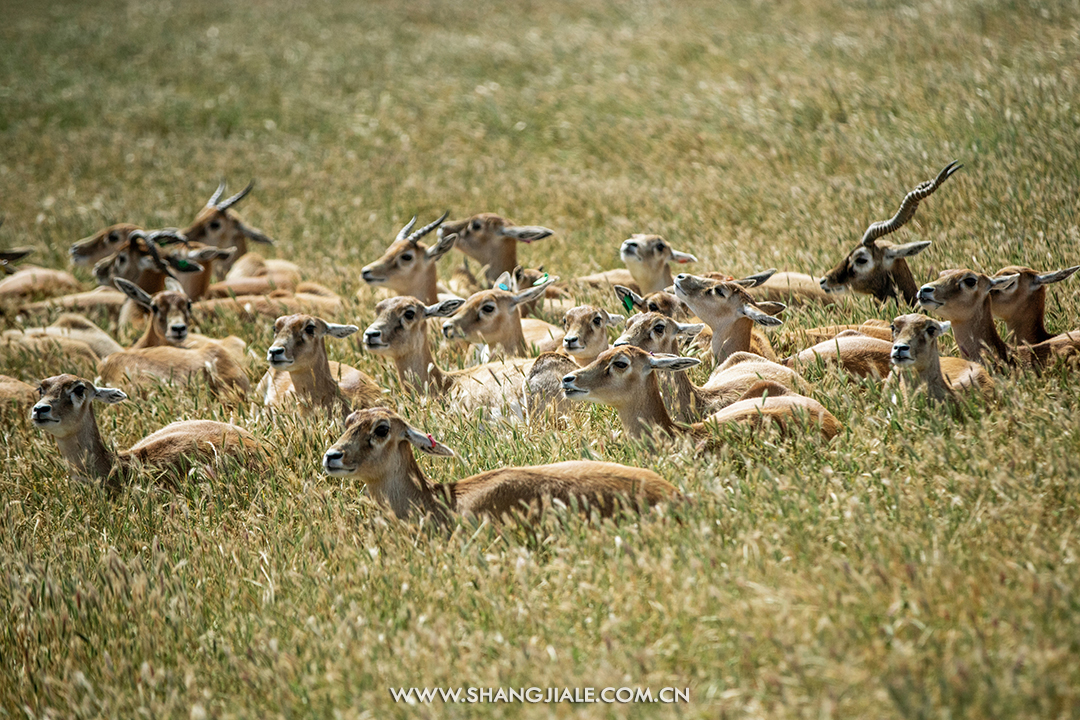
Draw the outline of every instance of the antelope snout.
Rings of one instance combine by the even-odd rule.
[[[463,337],[452,320],[447,320],[442,325],[441,329],[444,338],[448,339],[452,339],[456,337]]]
[[[580,388],[576,385],[576,375],[572,373],[565,375],[562,379],[562,388],[566,397],[571,398],[577,396],[584,396],[588,391]]]
[[[36,423],[55,422],[59,422],[50,417],[52,408],[50,403],[41,402],[34,405],[31,411],[31,420]]]
[[[381,338],[381,330],[375,329],[369,329],[364,332],[363,342],[365,346],[369,348],[380,347],[384,345]]]
[[[579,343],[579,336],[576,335],[572,336],[565,336],[563,340],[564,347],[569,350],[574,349],[580,349],[581,345]]]
[[[370,283],[377,281],[371,268],[369,267],[364,267],[361,272],[361,276],[364,281]]]
[[[939,306],[942,303],[938,303],[935,298],[935,288],[931,285],[928,284],[921,287],[918,292],[917,299],[920,304],[924,306],[933,307]]]
[[[910,351],[910,346],[906,343],[898,343],[893,344],[891,354],[891,361],[895,364],[901,364],[912,361],[912,357]]]
[[[325,473],[329,475],[341,475],[346,473],[346,469],[342,462],[344,454],[341,450],[334,448],[330,448],[324,454],[322,461],[322,465]]]
[[[273,346],[267,350],[267,361],[272,365],[280,365],[289,363],[285,356],[285,347]]]
[[[170,325],[170,334],[174,337],[180,340],[185,339],[188,333],[188,329],[186,323],[175,323]]]

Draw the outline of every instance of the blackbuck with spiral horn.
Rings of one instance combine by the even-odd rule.
[[[365,283],[374,286],[384,286],[399,295],[415,297],[429,304],[438,302],[439,290],[437,272],[437,261],[453,247],[458,236],[454,234],[440,235],[433,246],[427,247],[419,241],[444,222],[450,212],[446,211],[438,220],[411,232],[418,218],[413,217],[400,231],[394,241],[379,259],[362,268],[361,276]]]
[[[880,301],[901,297],[909,305],[915,305],[919,287],[905,259],[930,247],[931,241],[920,241],[897,245],[881,238],[898,230],[912,219],[920,202],[935,192],[942,183],[963,166],[955,160],[943,168],[934,179],[923,182],[905,196],[896,214],[889,220],[874,222],[867,228],[859,245],[820,280],[821,289],[829,293],[839,293],[847,290],[872,295]]]
[[[384,407],[355,412],[347,419],[345,432],[324,454],[322,464],[327,475],[360,479],[373,499],[403,520],[427,516],[440,525],[449,525],[454,515],[502,520],[519,518],[529,523],[552,506],[573,507],[605,517],[614,516],[620,509],[637,510],[683,498],[677,489],[653,471],[606,462],[572,461],[537,466],[509,467],[491,470],[452,483],[438,484],[427,479],[415,459],[414,449],[434,456],[453,457],[454,452],[428,434],[412,428],[397,413]]]
[[[128,398],[121,390],[97,387],[89,381],[72,375],[61,375],[42,380],[39,389],[39,399],[31,410],[30,419],[35,426],[54,437],[62,455],[79,479],[100,480],[113,486],[132,477],[140,466],[171,471],[177,479],[184,477],[186,469],[196,464],[218,462],[223,455],[244,456],[257,451],[258,443],[250,432],[233,424],[207,420],[191,420],[174,422],[144,438],[127,450],[116,453],[107,446],[101,436],[92,406],[95,401],[114,405]]]

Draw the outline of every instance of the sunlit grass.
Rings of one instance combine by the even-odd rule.
[[[420,461],[439,482],[500,466],[590,457],[655,468],[691,498],[665,516],[603,524],[552,516],[538,532],[465,523],[446,536],[392,519],[350,482],[322,476],[318,459],[340,430],[332,422],[220,404],[204,389],[151,388],[97,414],[105,438],[123,448],[175,418],[227,419],[253,429],[269,447],[270,462],[216,477],[198,473],[176,491],[139,483],[114,496],[70,479],[52,441],[30,426],[23,409],[0,408],[3,462],[0,520],[0,713],[31,716],[327,716],[568,715],[820,717],[1066,717],[1080,708],[1080,622],[1077,559],[1080,390],[1067,369],[998,376],[996,394],[949,411],[817,368],[806,371],[816,396],[845,426],[833,442],[724,430],[722,447],[704,456],[683,440],[658,453],[625,438],[609,408],[577,407],[572,426],[495,427],[404,398],[389,367],[361,350],[357,337],[329,346],[330,356],[375,376],[412,423],[459,451],[458,458]],[[239,206],[246,220],[276,238],[276,256],[292,259],[347,300],[345,322],[368,325],[376,296],[359,288],[359,274],[410,217],[490,211],[556,229],[556,236],[522,248],[521,259],[565,278],[618,266],[617,245],[632,232],[659,232],[710,268],[743,275],[772,266],[819,275],[856,243],[867,223],[891,215],[904,193],[955,158],[966,164],[899,235],[935,243],[911,263],[920,282],[949,267],[1050,269],[1077,264],[1080,244],[1080,6],[1075,2],[634,3],[342,2],[225,4],[201,2],[64,2],[6,7],[0,30],[0,245],[34,245],[38,264],[64,267],[70,243],[113,221],[183,227],[225,177],[234,188],[255,177],[257,189]],[[388,686],[690,686],[690,706],[394,706]],[[790,307],[788,328],[857,321],[896,313],[865,298],[848,298],[832,307]],[[272,338],[271,324],[206,317],[203,333],[240,335],[260,357]],[[1073,279],[1051,289],[1047,323],[1054,332],[1075,327],[1080,310]],[[6,356],[0,372],[33,381],[69,368],[47,357]],[[578,299],[614,307],[614,298],[581,292]],[[264,365],[253,357],[247,371],[255,383]]]

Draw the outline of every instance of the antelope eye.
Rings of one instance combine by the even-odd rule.
[[[404,314],[404,319],[412,321],[415,317],[415,311],[411,308],[406,310]]]
[[[616,368],[623,370],[629,367],[629,363],[623,360],[616,360],[611,364]]]
[[[665,243],[661,242],[657,244],[657,250],[660,251],[666,250],[668,246]]]
[[[119,235],[115,231],[109,233],[107,237],[107,241],[111,243],[116,243],[119,239]]]
[[[188,313],[190,313],[192,308],[192,304],[190,300],[188,300],[186,305]]]
[[[648,306],[649,311],[654,312],[660,312],[659,307],[656,303],[649,303]]]
[[[898,329],[896,325],[894,324],[890,325],[891,334],[895,335],[898,333]]]
[[[964,278],[963,283],[967,288],[973,288],[976,286],[977,282],[975,278],[971,276]]]
[[[384,438],[389,435],[390,429],[389,424],[385,423],[381,423],[375,427],[373,431],[373,435],[380,438]]]
[[[151,307],[151,312],[154,314],[159,314],[160,312],[160,307],[155,304],[154,303]]]
[[[410,253],[406,253],[401,256],[402,261],[407,262],[411,262],[413,259],[413,255]]]
[[[495,312],[495,306],[491,304],[487,304],[482,307],[482,312],[487,313],[491,313]]]
[[[72,389],[72,395],[79,399],[83,398],[85,390],[81,384]]]
[[[661,323],[654,326],[653,329],[653,333],[659,335],[663,334],[665,330],[665,324]]]
[[[214,220],[209,223],[209,228],[213,231],[218,231],[221,227],[221,222],[217,220]]]
[[[473,220],[470,224],[470,229],[474,231],[479,231],[481,228],[481,222],[478,220]]]
[[[868,262],[867,258],[863,257],[859,257],[855,259],[856,266],[857,265],[864,265]]]
[[[316,327],[312,324],[310,324],[305,327],[305,333],[308,335],[313,336],[315,333]]]
[[[39,385],[37,389],[40,398],[44,396],[44,387]]]
[[[929,325],[926,330],[927,337],[932,338],[936,336],[938,328],[932,325]]]
[[[597,327],[601,326],[603,320],[599,317],[601,316],[595,316],[592,321],[593,325],[597,326]]]

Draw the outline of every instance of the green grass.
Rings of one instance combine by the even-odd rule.
[[[739,717],[1074,717],[1080,710],[1080,570],[1077,562],[1080,388],[1061,370],[1000,378],[996,398],[969,401],[953,415],[921,400],[899,405],[874,385],[812,369],[816,395],[846,426],[832,443],[726,431],[722,449],[705,456],[680,443],[659,454],[623,438],[609,409],[581,407],[574,427],[491,427],[392,395],[412,422],[460,451],[460,459],[423,464],[440,481],[495,467],[589,456],[655,468],[694,500],[668,517],[596,525],[577,518],[549,518],[540,532],[464,524],[447,537],[390,519],[352,484],[323,477],[317,461],[339,431],[327,422],[220,406],[203,390],[158,389],[98,413],[104,435],[123,447],[176,417],[234,419],[271,444],[272,463],[211,480],[198,474],[176,491],[137,484],[115,498],[69,479],[52,440],[31,428],[23,410],[3,409],[0,529],[0,714],[7,716],[221,717],[551,715]],[[820,275],[854,244],[869,221],[890,216],[905,192],[956,157],[966,167],[924,205],[901,238],[935,243],[912,263],[920,281],[950,267],[1052,269],[1077,263],[1080,238],[1080,4],[1073,1],[776,3],[452,2],[98,2],[8,3],[0,29],[0,245],[34,245],[38,263],[62,268],[70,243],[113,221],[184,226],[224,176],[235,190],[254,177],[258,187],[241,207],[246,220],[277,238],[277,251],[350,299],[344,322],[370,323],[374,302],[354,299],[360,267],[375,258],[409,217],[489,211],[557,229],[557,236],[522,249],[523,260],[565,277],[617,266],[617,245],[632,232],[659,232],[710,268],[742,275],[772,266]],[[389,686],[690,686],[691,704],[678,706],[394,705]],[[793,327],[892,315],[861,297],[830,308],[794,308],[785,319]],[[1075,328],[1080,310],[1074,279],[1051,290],[1050,329]],[[236,332],[261,354],[273,329],[218,317],[202,324],[206,333]],[[393,376],[351,337],[330,352],[396,388]],[[0,371],[32,382],[61,369],[46,357],[5,357]]]

